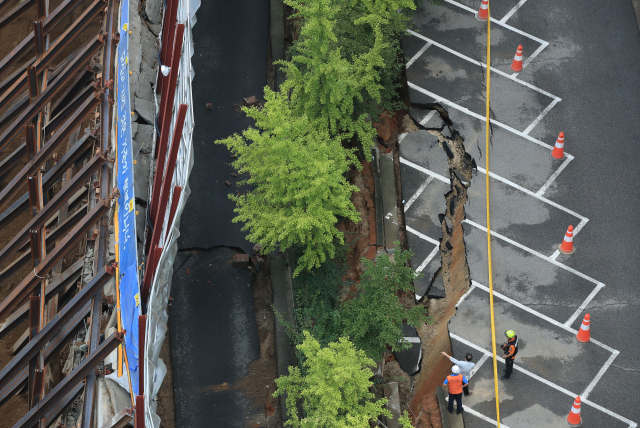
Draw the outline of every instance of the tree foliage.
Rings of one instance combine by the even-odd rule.
[[[403,340],[402,324],[404,320],[415,327],[428,320],[424,307],[418,305],[408,308],[402,305],[398,296],[400,292],[413,292],[412,280],[418,276],[407,263],[413,254],[409,251],[402,251],[398,242],[396,242],[393,258],[385,254],[378,257],[375,263],[367,259],[363,259],[364,270],[358,288],[359,294],[354,298],[345,302],[341,305],[341,316],[344,327],[342,334],[350,338],[359,348],[364,350],[370,357],[377,357],[386,351],[387,344],[394,352],[408,348],[410,344]]]
[[[368,428],[370,420],[382,415],[391,417],[391,413],[384,407],[386,399],[374,400],[374,394],[368,390],[373,384],[371,380],[373,373],[369,367],[375,366],[374,361],[368,358],[364,352],[358,349],[344,337],[324,347],[308,332],[304,332],[304,341],[297,347],[305,356],[305,374],[297,367],[289,367],[289,375],[276,379],[277,389],[274,395],[276,397],[287,392],[287,408],[290,418],[284,425],[295,428]],[[299,415],[297,405],[302,399],[303,416]]]
[[[242,183],[252,186],[253,190],[244,194],[230,196],[236,203],[234,222],[245,222],[243,229],[249,231],[248,240],[263,245],[263,251],[270,252],[278,248],[283,251],[297,243],[305,247],[294,274],[306,268],[317,267],[329,257],[335,256],[335,242],[343,242],[343,235],[335,228],[339,217],[346,217],[357,223],[360,218],[349,198],[357,188],[347,182],[344,173],[357,161],[354,152],[343,149],[340,138],[331,136],[326,129],[315,125],[314,121],[305,115],[292,114],[290,101],[281,93],[276,93],[265,88],[266,103],[263,109],[243,109],[255,121],[256,127],[245,130],[241,136],[237,134],[222,141],[237,157],[234,165],[240,173],[249,173],[249,177]]]
[[[244,113],[256,120],[255,127],[216,143],[225,144],[237,157],[234,166],[242,173],[247,173],[250,178],[245,181],[250,190],[243,195],[229,195],[236,203],[236,222],[243,222],[250,241],[261,244],[264,251],[285,250],[298,243],[304,250],[294,275],[306,269],[316,268],[327,259],[334,256],[336,245],[344,242],[343,234],[335,227],[340,218],[347,218],[358,223],[359,216],[350,200],[351,194],[358,189],[345,179],[346,172],[353,168],[361,168],[352,142],[358,141],[363,154],[370,160],[369,148],[377,134],[370,122],[394,96],[402,66],[399,39],[408,26],[409,16],[397,10],[415,10],[414,0],[315,0],[311,2],[284,0],[294,9],[301,23],[300,36],[292,48],[291,60],[280,62],[288,78],[276,93],[265,88],[265,104],[261,110],[243,108]]]
[[[378,359],[387,349],[387,345],[394,351],[406,349],[411,345],[403,340],[402,324],[405,320],[410,324],[417,327],[422,322],[429,322],[423,306],[404,307],[398,296],[399,292],[413,293],[412,280],[418,276],[406,263],[414,254],[410,251],[403,251],[397,241],[393,257],[384,254],[377,258],[375,263],[363,258],[364,272],[358,285],[356,296],[349,300],[341,299],[341,290],[346,287],[343,279],[344,271],[335,261],[328,261],[312,272],[305,272],[294,280],[295,301],[295,313],[298,330],[291,326],[286,327],[295,343],[301,343],[304,338],[302,330],[309,331],[324,347],[341,337],[347,337],[360,349],[364,350],[371,359]]]

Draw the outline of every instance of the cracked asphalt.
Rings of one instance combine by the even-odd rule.
[[[640,339],[640,324],[638,287],[640,251],[638,240],[640,197],[638,190],[640,149],[640,36],[631,0],[602,2],[529,0],[523,3],[513,0],[491,3],[492,20],[502,20],[518,3],[522,6],[503,23],[492,23],[492,62],[491,101],[494,121],[491,152],[492,240],[496,319],[499,342],[505,329],[515,329],[522,343],[515,365],[520,367],[508,381],[500,381],[501,421],[508,427],[563,427],[576,394],[587,398],[582,407],[583,427],[629,427],[640,422]],[[412,102],[442,102],[465,141],[466,150],[484,167],[484,140],[485,70],[473,61],[486,61],[486,23],[478,22],[472,14],[480,6],[480,0],[443,1],[441,7],[425,2],[414,18],[414,34],[403,39]],[[471,182],[464,229],[473,288],[450,323],[454,356],[459,358],[472,351],[477,362],[490,347],[486,248],[485,175],[481,170]],[[408,201],[428,179],[432,179],[405,212],[407,226],[433,239],[440,238],[438,214],[445,210],[444,194],[449,188],[446,156],[432,135],[422,132],[407,135],[401,142],[403,197]],[[466,399],[465,427],[495,426],[491,360],[482,365],[470,382],[474,395]],[[568,226],[583,224],[573,241],[577,251],[571,255],[553,256]],[[418,255],[412,264],[419,267],[434,245],[409,232],[409,244]],[[591,337],[602,344],[576,342],[574,333],[586,312],[591,314]],[[565,163],[551,159],[549,153],[560,131],[565,132],[565,150],[574,157]],[[514,79],[509,68],[518,45],[523,44],[526,68]],[[440,264],[438,256],[425,266],[425,274],[432,274]],[[427,127],[440,126],[441,120],[436,116],[424,120]],[[527,58],[537,51],[537,56],[526,65]],[[422,120],[424,112],[415,111],[414,116]]]

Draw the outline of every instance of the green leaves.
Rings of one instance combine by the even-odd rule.
[[[407,308],[402,305],[398,297],[399,292],[413,292],[412,280],[418,276],[407,264],[413,253],[402,250],[396,241],[393,259],[385,254],[377,258],[375,263],[363,258],[364,272],[361,276],[361,281],[358,287],[359,294],[354,298],[343,303],[341,309],[344,328],[342,334],[350,338],[359,348],[364,350],[370,357],[377,358],[386,351],[386,345],[390,346],[393,351],[407,349],[410,345],[403,340],[402,325],[404,320],[416,327],[429,320],[425,313],[424,308],[420,305]]]
[[[229,196],[237,203],[235,222],[245,222],[244,230],[249,230],[248,240],[263,245],[263,251],[270,252],[278,248],[283,252],[295,244],[301,244],[304,248],[295,273],[318,266],[328,258],[335,256],[335,242],[343,243],[343,236],[335,226],[339,217],[346,217],[356,222],[361,219],[350,200],[351,194],[358,189],[347,182],[344,173],[351,168],[356,160],[355,153],[343,148],[339,137],[333,137],[305,115],[296,115],[291,113],[291,103],[284,94],[272,92],[265,87],[265,105],[262,110],[243,108],[246,113],[255,120],[257,129],[251,128],[243,132],[242,136],[236,135],[222,141],[238,158],[234,163],[240,174],[249,173],[250,177],[241,183],[250,185],[255,189],[245,194]]]
[[[287,393],[287,408],[290,418],[284,425],[295,428],[369,428],[369,421],[381,415],[391,417],[391,413],[385,409],[386,399],[374,400],[374,394],[368,390],[372,385],[370,378],[374,375],[369,367],[375,366],[375,362],[367,357],[363,351],[359,350],[344,337],[324,347],[307,332],[304,332],[304,342],[297,347],[305,356],[305,375],[296,367],[289,367],[289,375],[276,379],[277,388],[274,397]],[[297,403],[302,399],[303,417],[298,414]]]

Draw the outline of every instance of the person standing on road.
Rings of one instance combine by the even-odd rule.
[[[448,409],[449,413],[453,413],[453,401],[455,400],[457,404],[456,414],[460,414],[463,412],[462,403],[462,398],[463,388],[467,386],[468,382],[467,378],[460,374],[460,368],[456,365],[454,365],[451,370],[452,374],[448,376],[446,380],[444,381],[444,385],[448,387],[449,393],[449,398]]]
[[[500,346],[505,353],[503,357],[505,361],[506,366],[505,373],[500,379],[509,379],[511,374],[513,370],[513,363],[515,358],[518,351],[518,338],[513,330],[509,330],[505,332],[505,336],[507,337],[508,341],[507,343]]]
[[[460,361],[447,354],[446,352],[442,351],[441,354],[450,360],[453,364],[458,366],[462,375],[468,379],[471,377],[471,370],[475,367],[475,363],[471,362],[473,358],[472,354],[467,353],[465,357],[465,361]],[[463,387],[463,392],[465,396],[470,395],[469,389],[468,385]]]

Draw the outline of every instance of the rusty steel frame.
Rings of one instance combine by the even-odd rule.
[[[85,116],[97,105],[98,101],[94,96],[89,96],[81,106],[76,111],[76,115],[68,119],[62,127],[22,169],[0,193],[0,208],[4,207],[10,198],[19,191],[27,177],[34,174],[40,168],[59,146],[73,131],[82,121]]]
[[[27,242],[29,231],[42,226],[60,207],[67,200],[93,175],[106,160],[103,155],[98,154],[89,162],[85,166],[79,173],[74,176],[70,183],[58,192],[54,198],[21,230],[0,252],[0,267]]]
[[[164,221],[164,215],[168,201],[170,193],[169,188],[173,179],[185,119],[188,107],[186,104],[181,104],[179,107],[168,160],[166,173],[162,176],[162,170],[156,170],[156,181],[158,188],[154,189],[154,195],[158,193],[158,214],[151,219],[154,220],[153,231],[149,247],[150,249],[141,291],[142,300],[146,303],[149,293],[153,277],[159,257],[157,259],[154,254],[160,242],[160,237],[162,233],[162,225]],[[160,157],[157,164],[160,164]],[[163,181],[158,180],[159,176]]]
[[[36,356],[58,332],[61,329],[67,326],[67,322],[73,318],[79,308],[83,307],[92,297],[96,291],[106,284],[113,276],[103,267],[97,275],[83,288],[76,295],[68,304],[64,306],[40,332],[13,358],[9,364],[0,371],[0,390],[6,386],[34,356]]]
[[[103,43],[97,35],[88,46],[86,46],[80,54],[76,56],[60,75],[41,93],[33,103],[28,106],[0,137],[0,151],[2,151],[18,134],[26,124],[30,123],[61,89],[93,56],[103,44]],[[19,85],[21,81],[17,81],[12,87]],[[0,101],[0,103],[4,102],[4,96]]]
[[[23,418],[14,425],[14,428],[19,428],[24,427],[31,428],[53,407],[75,387],[79,383],[90,374],[95,372],[96,365],[118,346],[123,342],[123,334],[116,332],[98,346],[95,352],[91,353],[72,371],[70,375],[64,378],[37,406],[32,408]]]
[[[23,0],[16,8],[0,18],[0,28],[17,16],[19,8],[36,5],[38,16],[33,31],[14,48],[10,55],[0,61],[0,76],[20,60],[24,64],[0,83],[0,105],[8,107],[0,118],[0,126],[7,126],[0,138],[0,151],[6,148],[29,125],[29,142],[21,143],[0,165],[0,176],[5,175],[27,154],[28,162],[0,192],[0,208],[4,208],[26,183],[30,190],[0,214],[0,225],[6,225],[31,205],[33,218],[0,252],[0,268],[19,251],[27,249],[9,266],[0,273],[0,281],[11,272],[15,272],[31,259],[34,268],[0,304],[0,319],[7,318],[0,326],[0,337],[8,332],[28,314],[31,321],[31,335],[35,336],[0,373],[0,402],[27,380],[32,408],[15,426],[47,426],[84,387],[83,427],[92,427],[95,393],[95,365],[122,341],[122,335],[110,337],[100,345],[100,322],[102,311],[102,289],[107,280],[97,284],[98,279],[104,278],[104,268],[57,313],[57,295],[80,277],[84,260],[80,260],[61,274],[61,258],[97,223],[96,264],[104,267],[109,225],[104,216],[111,206],[110,190],[111,174],[105,154],[110,150],[113,81],[111,75],[114,61],[117,2],[113,0],[95,0],[50,46],[48,33],[82,0],[65,0],[49,16],[47,0]],[[92,318],[87,335],[89,350],[87,357],[72,373],[46,394],[42,380],[47,358],[68,339],[88,312]],[[101,32],[61,62],[51,74],[48,67],[71,41],[100,15],[105,15]],[[50,161],[52,155],[91,112],[100,124],[66,151],[63,158],[52,167]],[[82,198],[78,190],[98,177],[96,204],[92,209],[93,197],[91,191],[89,202],[67,216],[67,205]],[[97,84],[87,85],[90,69],[80,70],[101,51],[102,56],[100,78]],[[87,157],[92,158],[72,177],[71,167]],[[61,180],[62,188],[48,201],[49,189]],[[50,295],[52,299],[48,314],[51,320],[44,319],[44,307]],[[36,57],[25,62],[21,59],[35,46]],[[0,12],[9,4],[9,0],[0,0]],[[53,269],[54,276],[51,282],[43,278]],[[91,157],[95,145],[99,141],[98,152]],[[35,296],[30,295],[39,287]],[[93,138],[99,132],[99,140]]]

